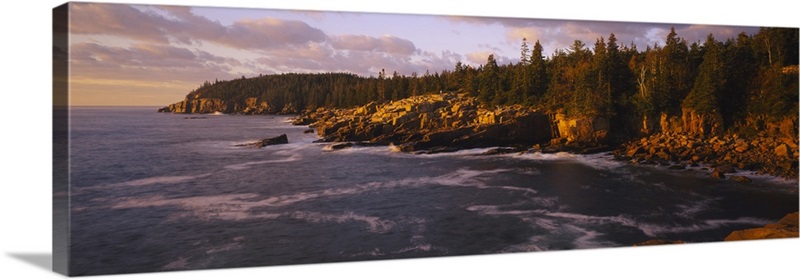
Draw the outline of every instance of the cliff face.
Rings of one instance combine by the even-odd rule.
[[[158,110],[158,112],[170,113],[200,114],[204,114],[217,112],[229,114],[243,114],[247,115],[260,114],[298,114],[297,108],[290,103],[282,108],[276,108],[271,106],[265,101],[259,101],[254,97],[245,99],[240,101],[230,100],[226,100],[215,98],[193,98],[187,97],[185,100],[169,105]]]
[[[605,141],[608,130],[608,121],[600,119],[570,119],[561,114],[546,114],[531,108],[517,105],[491,108],[478,103],[474,97],[470,97],[466,94],[433,94],[413,97],[382,104],[374,103],[351,109],[318,109],[312,112],[307,112],[297,119],[298,124],[313,124],[323,141],[333,142],[356,141],[367,141],[380,144],[395,144],[402,151],[435,150],[449,150],[461,148],[504,146],[512,146],[529,147],[534,144],[545,144],[556,138],[558,143],[590,143],[597,144]]]

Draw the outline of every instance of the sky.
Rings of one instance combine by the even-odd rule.
[[[502,64],[518,62],[523,37],[532,45],[537,40],[543,45],[545,55],[567,48],[577,39],[591,47],[598,38],[614,33],[619,44],[634,45],[641,50],[656,44],[662,44],[670,28],[674,27],[679,36],[690,42],[702,42],[710,32],[718,39],[733,37],[740,32],[752,34],[758,31],[758,27],[677,24],[667,24],[460,16],[294,10],[86,3],[71,3],[69,25],[70,105],[78,106],[162,106],[182,100],[186,94],[206,81],[225,80],[262,74],[295,73],[347,72],[365,76],[376,76],[383,69],[390,74],[394,72],[404,75],[431,73],[453,69],[457,61],[479,67],[491,53]]]

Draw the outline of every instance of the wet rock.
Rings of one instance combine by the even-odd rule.
[[[314,133],[315,132],[314,129],[306,129],[308,130],[304,130],[303,133],[306,134]]]
[[[752,179],[748,178],[750,177],[742,176],[732,176],[729,178],[733,181],[741,183],[748,183],[752,182]]]
[[[625,154],[628,157],[633,157],[636,155],[644,152],[642,147],[636,146],[634,146],[626,151]]]
[[[725,177],[724,173],[721,172],[715,169],[711,174],[710,176],[713,178],[724,179]]]
[[[495,149],[491,149],[481,154],[482,155],[494,155],[507,154],[520,152],[520,149],[512,148],[493,148]]]
[[[720,172],[724,174],[731,173],[735,173],[736,171],[736,169],[731,165],[720,165],[722,166],[718,166],[713,170]]]
[[[795,213],[788,214],[775,224],[768,224],[760,228],[754,228],[734,231],[727,236],[724,240],[727,241],[752,240],[762,239],[785,238],[798,238],[798,212],[793,212]]]
[[[787,157],[788,155],[788,147],[786,144],[782,144],[777,147],[774,150],[775,155],[779,157]]]
[[[282,134],[282,135],[276,137],[263,139],[259,141],[250,143],[235,145],[238,146],[249,146],[253,147],[260,148],[271,145],[288,144],[288,138],[286,134]]]
[[[737,141],[737,143],[734,149],[736,152],[741,153],[742,153],[748,150],[749,149],[749,145],[746,141],[740,140],[741,141]]]
[[[324,150],[333,151],[340,150],[353,147],[355,145],[351,142],[348,142],[344,143],[338,143],[329,145],[323,148]]]
[[[309,125],[313,123],[313,121],[311,118],[305,117],[299,117],[292,120],[292,122],[293,125]]]

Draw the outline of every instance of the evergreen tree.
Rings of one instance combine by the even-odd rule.
[[[487,103],[492,103],[496,99],[497,99],[500,92],[500,77],[499,68],[493,54],[490,54],[487,59],[487,63],[483,67],[480,77],[480,91],[478,96],[481,101]]]
[[[725,80],[723,60],[721,56],[722,52],[722,45],[714,38],[712,34],[709,34],[704,44],[705,54],[693,87],[686,99],[683,102],[683,106],[693,110],[697,113],[702,114],[714,113],[719,111],[719,99]]]
[[[530,61],[530,57],[529,53],[530,51],[527,43],[527,39],[523,37],[522,41],[521,50],[521,55],[520,64],[523,66],[528,65]]]
[[[533,100],[537,99],[543,96],[547,91],[549,79],[547,75],[546,61],[544,59],[543,52],[543,48],[539,41],[537,40],[534,45],[530,60],[530,74],[531,76],[530,81],[531,85],[530,89],[530,93],[527,99],[526,99],[529,104],[533,102]]]

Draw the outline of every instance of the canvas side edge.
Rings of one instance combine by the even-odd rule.
[[[53,42],[52,51],[52,84],[53,88],[52,127],[52,172],[53,188],[52,205],[53,209],[52,228],[52,270],[60,274],[69,275],[69,173],[69,121],[68,50],[68,35],[69,3],[66,3],[52,9]]]

